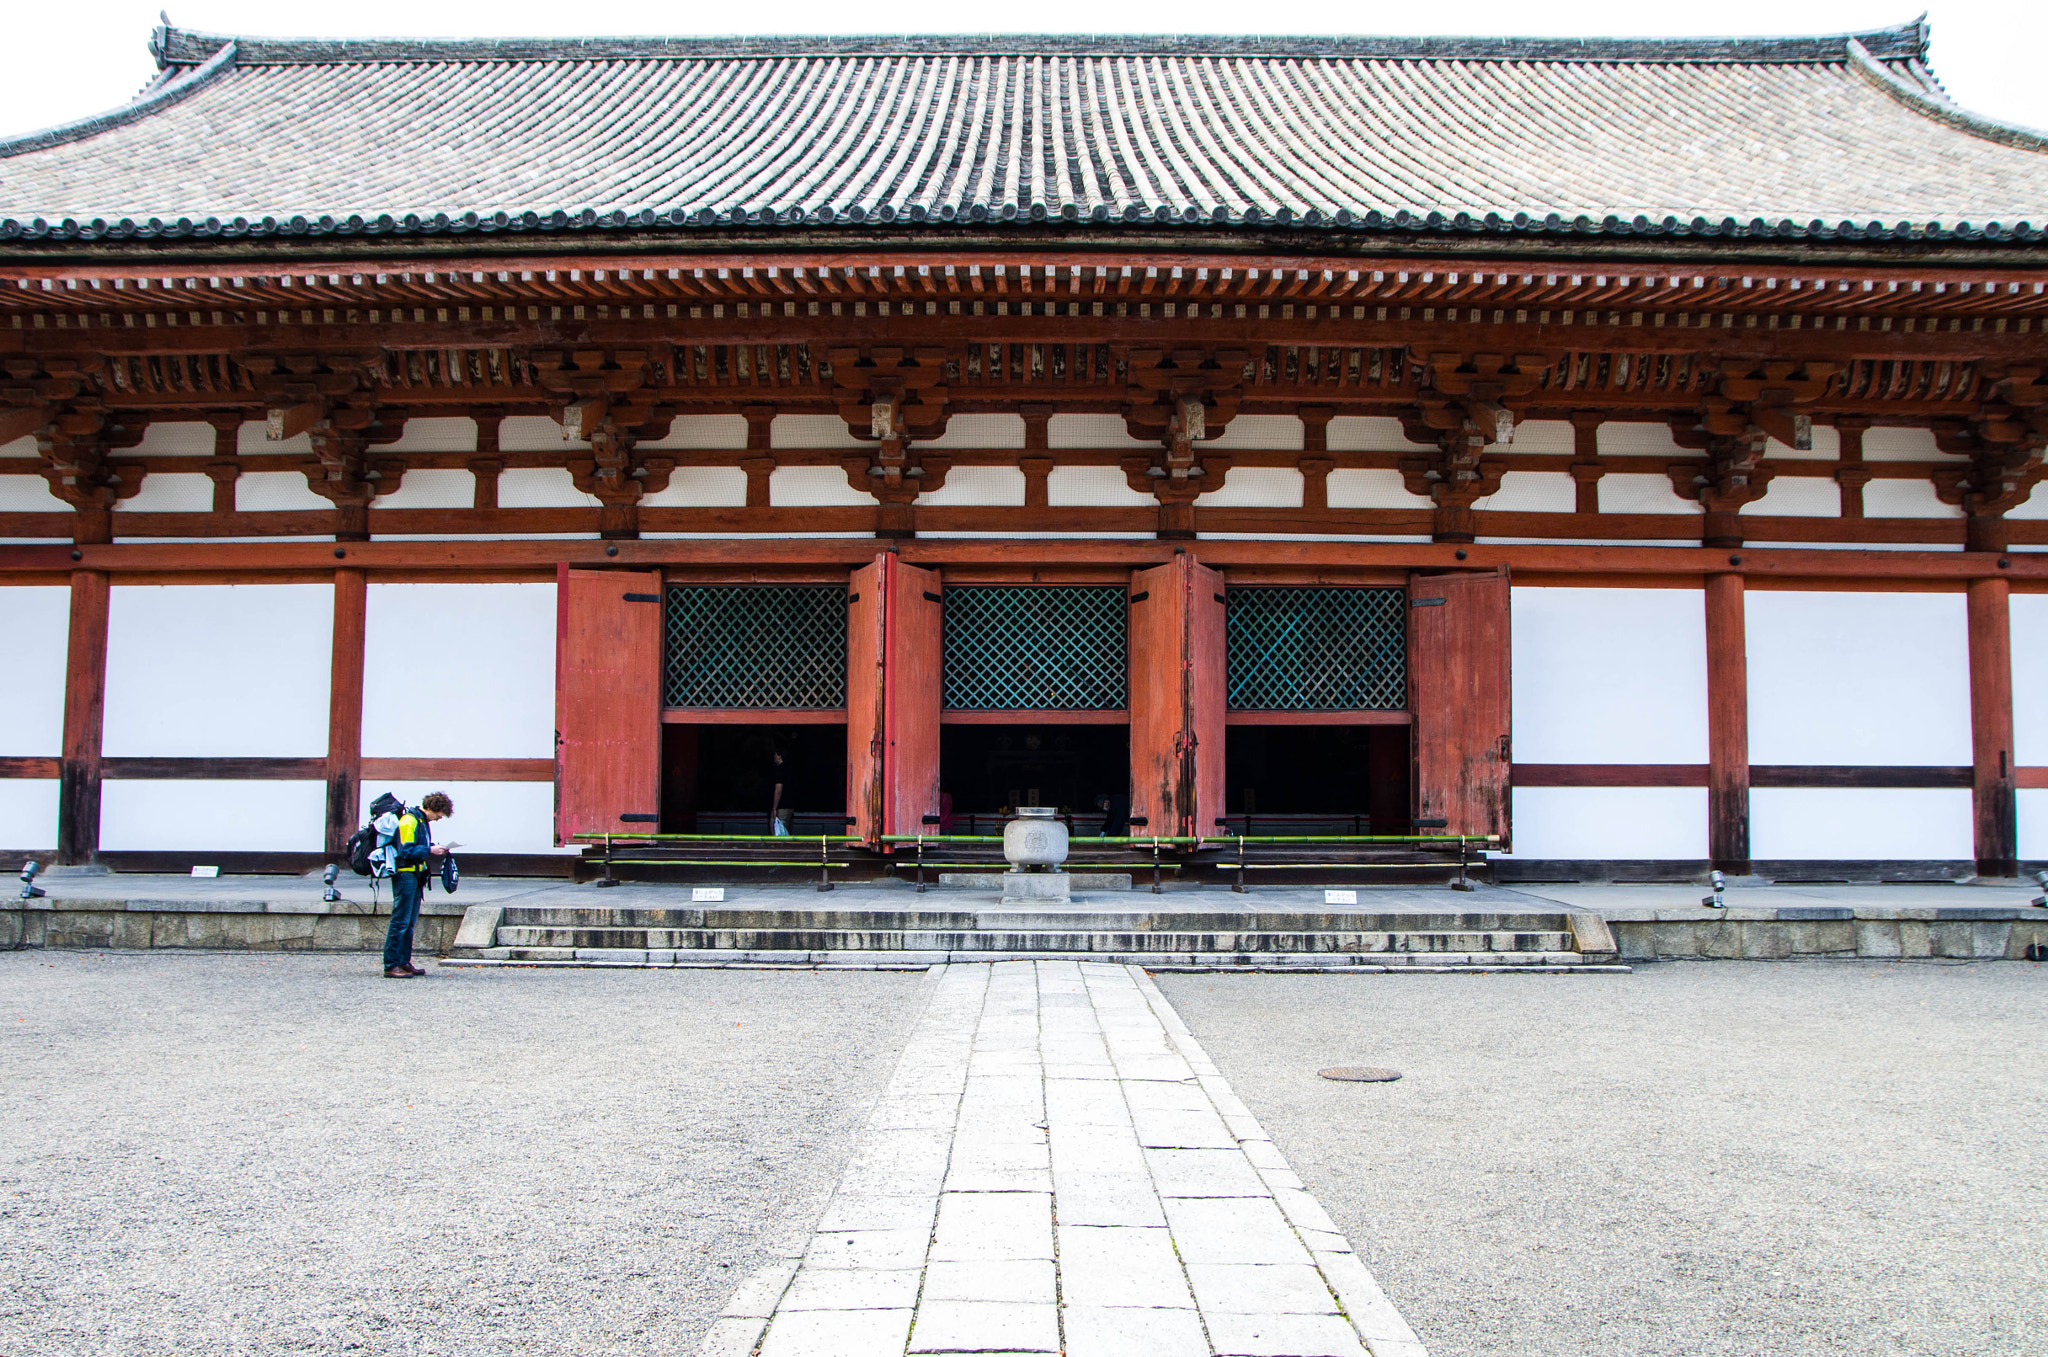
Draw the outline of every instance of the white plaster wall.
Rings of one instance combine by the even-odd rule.
[[[919,495],[915,502],[919,506],[969,505],[992,506],[1023,506],[1025,499],[1025,476],[1018,467],[953,467],[940,490]]]
[[[1326,483],[1326,495],[1329,508],[1432,508],[1432,503],[1428,498],[1409,493],[1400,472],[1389,469],[1338,469],[1329,473]]]
[[[532,854],[555,853],[570,855],[580,852],[579,847],[556,848],[553,843],[553,784],[548,782],[364,782],[360,815],[367,821],[369,803],[385,790],[395,792],[411,806],[429,791],[444,791],[455,807],[455,815],[434,825],[434,836],[437,842],[458,844],[457,859],[467,852]]]
[[[1816,425],[1811,430],[1811,449],[1801,451],[1775,438],[1766,439],[1765,457],[1771,459],[1798,460],[1840,460],[1840,432],[1833,427]]]
[[[33,435],[28,435],[0,444],[0,458],[16,458],[31,459],[40,457],[39,447]]]
[[[569,471],[562,468],[508,468],[499,475],[498,498],[500,508],[596,507],[601,503],[596,497],[578,489]]]
[[[0,757],[51,756],[60,755],[67,655],[70,590],[65,587],[23,586],[0,588],[0,637],[5,637],[5,662],[0,664]]]
[[[312,584],[268,585],[113,586],[110,599],[104,747],[107,756],[214,757],[302,757],[325,755],[332,629],[332,586]]]
[[[377,496],[371,506],[378,509],[469,509],[474,505],[475,481],[473,473],[465,469],[439,468],[414,468],[405,472],[398,491]]]
[[[59,785],[56,779],[0,779],[0,849],[45,851],[54,849],[57,840]]]
[[[1750,758],[1756,764],[1884,765],[1965,765],[1971,763],[1965,597],[1960,593],[1870,593],[1749,590],[1746,599]]]
[[[209,512],[213,506],[214,482],[205,473],[178,473],[152,472],[144,475],[136,495],[116,501],[115,512]]]
[[[1770,482],[1762,498],[1744,507],[1743,513],[1750,516],[1840,517],[1841,489],[1832,479],[1809,476],[1778,475]]]
[[[2048,789],[2024,789],[2017,792],[2018,828],[2018,852],[2021,859],[2035,862],[2048,861]]]
[[[316,781],[108,780],[102,784],[100,847],[106,850],[190,853],[201,864],[207,852],[320,851],[324,842],[326,784]]]
[[[2019,765],[2048,766],[2048,594],[2014,594],[2010,600],[2010,631],[2013,673],[2014,739],[2013,758]]]
[[[1280,415],[1239,415],[1226,426],[1220,436],[1204,440],[1200,447],[1224,450],[1243,449],[1266,450],[1301,450],[1304,442],[1304,427],[1299,417]]]
[[[736,467],[680,467],[673,470],[668,483],[661,491],[643,496],[639,503],[644,507],[745,507],[747,484],[746,472]]]
[[[1511,592],[1513,757],[1517,763],[1706,763],[1708,756],[1704,596],[1700,590],[1548,588],[1515,587]]]
[[[822,467],[806,466],[802,467],[778,467],[770,473],[770,505],[776,507],[851,505],[869,506],[878,502],[872,494],[853,489],[842,469],[836,466]]]
[[[640,449],[743,449],[747,447],[748,428],[745,416],[734,414],[720,415],[678,415],[664,436],[658,441],[637,443]]]
[[[1111,466],[1056,466],[1049,472],[1047,484],[1048,506],[1071,506],[1124,507],[1156,506],[1157,502],[1151,495],[1132,490],[1122,469]]]
[[[1155,449],[1161,446],[1157,441],[1146,441],[1131,437],[1123,417],[1113,414],[1056,414],[1050,418],[1048,425],[1048,443],[1051,448],[1138,448]]]
[[[996,413],[952,415],[943,436],[934,441],[921,443],[917,446],[939,449],[960,448],[1020,449],[1025,446],[1026,426],[1021,415]]]
[[[417,417],[406,420],[401,437],[395,442],[376,446],[374,453],[435,452],[476,451],[477,429],[474,419],[464,416],[449,417]]]
[[[555,638],[555,586],[551,583],[371,584],[367,590],[362,752],[369,757],[551,758],[553,751]]]
[[[211,456],[215,446],[215,432],[211,425],[203,422],[179,421],[175,422],[152,422],[146,428],[141,441],[127,456]]]
[[[311,492],[304,473],[296,471],[276,472],[245,472],[235,481],[235,506],[239,512],[260,512],[333,509],[333,503]]]
[[[503,417],[499,427],[499,447],[503,452],[553,452],[566,449],[587,450],[590,444],[579,438],[564,438],[563,426],[550,416],[519,415]]]
[[[2007,511],[2005,516],[2009,519],[2030,520],[2048,519],[2048,479],[2036,484],[2027,500]]]
[[[1635,422],[1605,421],[1598,426],[1596,438],[1598,452],[1603,455],[1619,455],[1683,457],[1697,455],[1679,447],[1666,423],[1658,422]]]
[[[1269,507],[1298,508],[1303,504],[1304,476],[1298,469],[1274,467],[1235,467],[1230,470],[1221,489],[1199,495],[1194,503],[1200,507]]]
[[[53,495],[44,477],[39,474],[0,474],[0,512],[73,512],[72,506]]]
[[[1575,451],[1575,429],[1568,421],[1539,421],[1516,424],[1511,445],[1495,448],[1500,452],[1547,455],[1572,455]]]
[[[1937,447],[1932,430],[1928,428],[1875,427],[1865,431],[1863,438],[1863,456],[1865,461],[1944,461],[1945,455]]]
[[[1759,788],[1751,790],[1751,856],[1761,860],[1959,860],[1973,857],[1971,792],[1967,789],[1859,789]]]
[[[1517,788],[1512,791],[1513,841],[1513,858],[1601,860],[1657,859],[1697,860],[1708,857],[1706,788]]]
[[[874,448],[874,442],[864,443],[852,436],[844,420],[832,415],[776,415],[771,423],[771,446],[775,448],[825,449]]]
[[[1964,516],[1961,508],[1941,502],[1932,481],[1924,479],[1874,479],[1864,487],[1863,498],[1865,516],[1875,518],[1883,517],[1953,519]]]
[[[1401,451],[1429,448],[1434,445],[1414,443],[1407,438],[1399,420],[1391,417],[1340,416],[1332,419],[1326,428],[1326,444],[1329,451]]]
[[[1511,472],[1503,474],[1500,491],[1475,501],[1474,509],[1497,511],[1571,513],[1576,509],[1576,484],[1568,473],[1556,472]]]
[[[1597,484],[1599,509],[1604,513],[1695,515],[1703,512],[1697,502],[1684,499],[1676,493],[1668,476],[1660,474],[1611,473],[1602,476]],[[1605,452],[1604,436],[1610,425],[1602,425],[1601,430]],[[1650,427],[1629,425],[1624,428]]]

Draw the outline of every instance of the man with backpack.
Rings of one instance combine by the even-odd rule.
[[[389,978],[414,978],[426,973],[411,963],[413,938],[430,862],[446,853],[445,847],[432,843],[431,823],[453,815],[452,801],[444,792],[434,791],[423,797],[419,806],[400,815],[392,838],[392,911],[384,952],[384,977]]]

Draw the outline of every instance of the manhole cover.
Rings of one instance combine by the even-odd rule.
[[[1384,1068],[1356,1066],[1342,1066],[1320,1070],[1321,1077],[1332,1080],[1362,1082],[1389,1082],[1398,1080],[1403,1076],[1397,1071]]]

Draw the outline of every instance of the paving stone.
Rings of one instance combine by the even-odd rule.
[[[919,1305],[909,1347],[911,1353],[978,1351],[1057,1351],[1060,1345],[1058,1307],[1051,1303],[1022,1303],[987,1301],[928,1300]]]
[[[698,1347],[698,1357],[752,1357],[767,1322],[765,1317],[746,1318],[723,1317],[713,1322]]]
[[[901,1309],[913,1307],[918,1301],[920,1272],[917,1268],[884,1270],[860,1269],[807,1268],[800,1270],[781,1301],[780,1309],[793,1311],[830,1310]]]
[[[941,1198],[930,1258],[936,1261],[1030,1259],[1053,1259],[1051,1194],[1035,1192],[999,1193],[947,1193]]]
[[[1091,1306],[1068,1306],[1062,1311],[1066,1337],[1066,1357],[1210,1357],[1211,1349],[1195,1311]]]
[[[1335,1254],[1319,1251],[1314,1255],[1319,1269],[1337,1296],[1354,1329],[1380,1354],[1385,1343],[1414,1344],[1419,1352],[1421,1345],[1405,1319],[1387,1298],[1363,1262],[1351,1254]]]
[[[936,1197],[929,1195],[896,1195],[862,1196],[841,1192],[833,1198],[817,1228],[821,1232],[876,1231],[908,1231],[929,1233],[936,1207]]]
[[[917,1094],[898,1096],[892,1094],[881,1099],[871,1114],[867,1127],[872,1130],[943,1130],[952,1128],[957,1120],[960,1099],[954,1094]]]
[[[1290,1264],[1308,1261],[1309,1254],[1270,1198],[1197,1199],[1173,1198],[1161,1202],[1182,1258],[1189,1263]]]
[[[805,1268],[838,1268],[891,1269],[921,1266],[931,1239],[929,1230],[888,1230],[821,1233],[814,1235],[804,1259]]]
[[[1245,1156],[1236,1150],[1147,1149],[1143,1153],[1161,1197],[1257,1197],[1273,1195]]]
[[[1058,1232],[1063,1299],[1070,1304],[1164,1308],[1192,1308],[1195,1304],[1169,1232],[1163,1228],[1097,1227],[1062,1225]]]
[[[1057,1128],[1085,1126],[1130,1126],[1130,1112],[1122,1091],[1115,1084],[1092,1080],[1076,1080],[1068,1077],[1065,1069],[1049,1072],[1044,1087],[1044,1106],[1050,1126]]]
[[[1215,1357],[1367,1357],[1366,1350],[1349,1324],[1338,1315],[1249,1315],[1222,1313],[1212,1315],[1204,1313]]]
[[[1319,1268],[1307,1263],[1278,1265],[1190,1264],[1186,1273],[1198,1304],[1203,1314],[1337,1314],[1338,1306]]]
[[[788,1287],[797,1270],[795,1261],[784,1261],[761,1268],[750,1274],[727,1302],[721,1317],[765,1319],[772,1314],[777,1303]]]
[[[1056,1207],[1060,1224],[1103,1226],[1163,1226],[1167,1223],[1159,1199],[1148,1175],[1144,1174],[1054,1173]]]
[[[1127,1126],[1059,1128],[1051,1143],[1051,1166],[1055,1173],[1110,1173],[1136,1176],[1148,1173],[1146,1154],[1132,1129]]]
[[[781,1312],[771,1321],[759,1357],[902,1357],[913,1314],[912,1310],[821,1311]]]
[[[1134,1108],[1133,1125],[1140,1144],[1148,1148],[1236,1148],[1237,1141],[1221,1119],[1210,1111],[1178,1111]]]
[[[1050,1259],[1002,1261],[934,1261],[924,1271],[922,1300],[973,1300],[1024,1303],[1051,1303],[1057,1299],[1056,1267]]]

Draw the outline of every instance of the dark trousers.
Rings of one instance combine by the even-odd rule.
[[[416,871],[399,871],[391,878],[392,892],[392,909],[383,958],[385,969],[409,965],[411,961],[414,934],[420,906],[423,883],[422,873]]]

